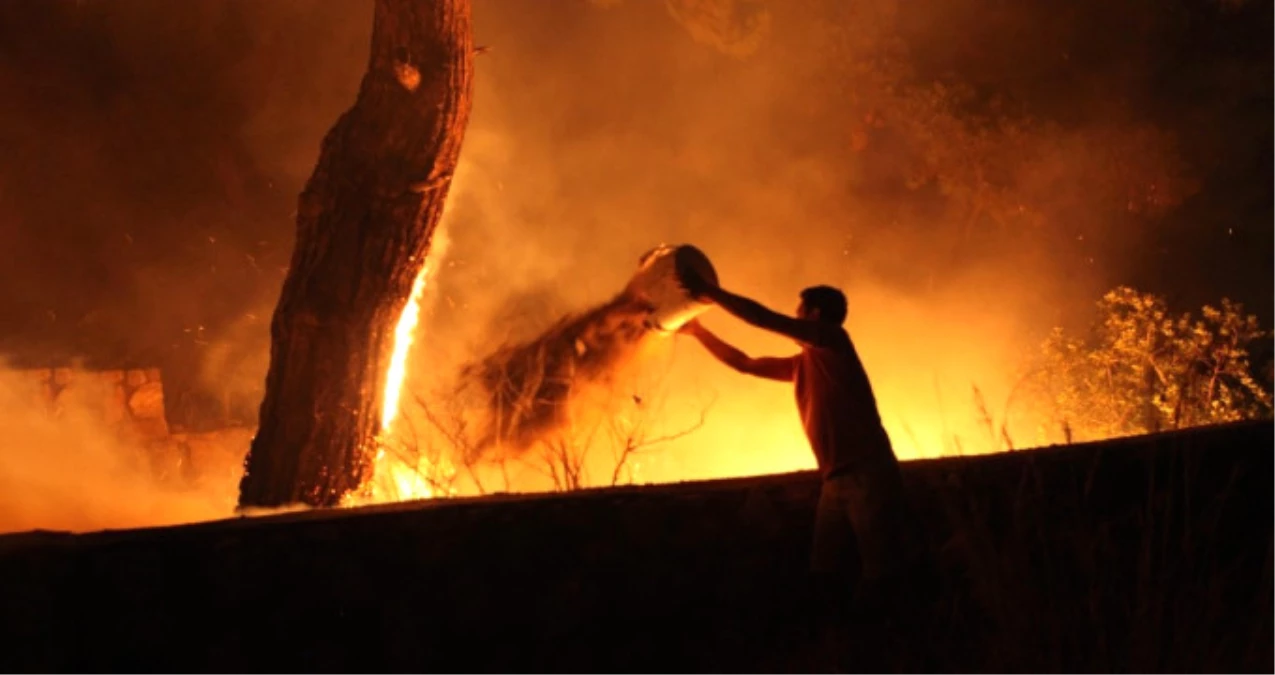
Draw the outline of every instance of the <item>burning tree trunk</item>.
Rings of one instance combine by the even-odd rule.
[[[274,506],[298,502],[329,507],[362,484],[371,469],[395,324],[407,301],[414,279],[422,268],[449,189],[471,107],[473,45],[470,0],[376,0],[370,62],[354,106],[339,119],[324,140],[316,167],[298,202],[296,247],[272,323],[272,348],[259,429],[251,445],[240,490],[240,506]]]

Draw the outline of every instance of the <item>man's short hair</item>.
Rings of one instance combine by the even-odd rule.
[[[800,297],[805,306],[810,310],[819,309],[819,320],[837,325],[841,325],[845,321],[847,314],[847,301],[845,296],[839,289],[829,286],[821,285],[807,288],[800,292]]]

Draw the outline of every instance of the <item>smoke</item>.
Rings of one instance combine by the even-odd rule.
[[[313,166],[320,139],[340,109],[352,100],[366,56],[370,22],[346,19],[370,16],[370,3],[318,3],[302,1],[200,0],[173,4],[140,0],[54,0],[0,4],[0,194],[0,246],[15,254],[1,272],[0,347],[27,365],[65,365],[75,358],[102,367],[163,366],[170,395],[172,423],[179,427],[208,427],[254,419],[268,351],[268,323],[290,254],[296,195]],[[238,410],[230,415],[218,401],[230,399]]]
[[[1014,355],[1032,342],[1032,330],[1052,326],[1067,295],[1082,304],[1104,281],[1064,288],[1065,277],[1038,242],[940,267],[952,216],[925,193],[885,197],[874,184],[875,157],[810,148],[808,135],[839,140],[846,130],[797,128],[813,121],[807,108],[824,106],[820,56],[802,51],[783,34],[748,58],[728,58],[687,35],[668,15],[638,2],[575,18],[585,26],[539,36],[552,19],[509,5],[479,14],[479,42],[493,46],[480,60],[475,109],[447,219],[452,243],[412,358],[414,387],[419,392],[446,391],[458,365],[490,353],[507,341],[523,341],[526,360],[544,346],[533,338],[564,315],[583,312],[622,288],[636,256],[661,242],[691,242],[709,253],[726,287],[788,312],[795,307],[800,288],[824,282],[841,286],[851,299],[850,331],[866,361],[899,455],[913,457],[942,453],[952,432],[964,432],[972,448],[982,439],[975,422],[971,389],[976,384],[999,409],[1013,386]],[[707,400],[715,401],[702,428],[643,457],[642,476],[650,480],[676,480],[813,467],[788,387],[740,377],[673,337],[659,436],[695,426]],[[705,323],[752,354],[792,354],[798,347],[710,313]]]
[[[0,439],[0,532],[36,529],[82,531],[182,523],[232,516],[237,485],[233,459],[224,466],[206,464],[207,473],[195,482],[184,481],[175,447],[159,447],[130,432],[111,412],[112,390],[101,381],[83,375],[58,395],[52,406],[39,372],[14,370],[0,367]]]
[[[982,444],[972,387],[1024,437],[1034,426],[1013,400],[1016,359],[1053,325],[1081,324],[1100,293],[1121,282],[1172,294],[1228,295],[1255,307],[1270,307],[1270,142],[1269,93],[1269,2],[1224,14],[1196,4],[1074,2],[1062,16],[1053,7],[953,0],[917,7],[892,1],[702,2],[475,0],[477,42],[491,48],[477,59],[476,104],[446,219],[451,248],[438,254],[410,364],[412,392],[437,403],[454,391],[460,369],[505,345],[531,342],[564,316],[578,315],[616,296],[639,254],[662,242],[692,242],[712,258],[724,287],[790,311],[802,286],[825,283],[841,286],[850,299],[849,327],[877,391],[883,417],[901,457],[914,457]],[[291,248],[295,201],[327,129],[352,102],[367,56],[372,3],[313,0],[52,0],[0,6],[0,247],[15,254],[1,271],[0,340],[25,361],[46,364],[82,355],[103,364],[163,365],[174,427],[251,422],[268,360],[269,322]],[[667,392],[653,438],[694,426],[712,399],[703,427],[640,458],[642,479],[675,480],[813,467],[788,387],[741,379],[674,337],[647,368]],[[710,311],[705,324],[750,353],[789,354],[797,347]]]
[[[618,2],[599,9],[546,13],[518,2],[476,6],[480,42],[493,48],[479,59],[476,105],[447,219],[454,245],[435,285],[412,360],[414,389],[432,401],[453,382],[456,367],[511,342],[527,344],[562,316],[583,313],[622,287],[634,256],[660,242],[691,242],[708,253],[727,288],[790,312],[802,287],[826,282],[844,288],[850,300],[849,328],[873,381],[885,423],[901,458],[1003,448],[1002,424],[1018,448],[1040,442],[1040,420],[1016,393],[1019,365],[1051,326],[1078,324],[1101,292],[1138,272],[1135,256],[1161,219],[1201,189],[1167,115],[1150,112],[1139,86],[1165,63],[1170,27],[1150,24],[1151,41],[1130,69],[1118,40],[1088,46],[1083,11],[1062,25],[1033,10],[997,13],[987,26],[966,20],[924,21],[920,12],[847,16],[837,3],[767,3],[764,21],[756,13],[760,3],[743,3],[736,27],[720,25],[729,2],[704,3],[701,23],[687,2],[670,13],[658,3]],[[678,480],[813,467],[788,387],[739,377],[675,337],[664,360],[649,364],[667,391],[655,436],[692,428],[711,399],[704,426],[642,457],[642,478]],[[792,354],[798,347],[712,312],[703,319],[710,327],[752,354]],[[761,40],[739,54],[734,29],[765,24]],[[962,75],[937,69],[943,62],[963,62],[970,86],[951,83]],[[933,13],[981,16],[960,1]],[[1026,37],[1047,31],[1049,46]],[[593,472],[605,477],[608,457]],[[1084,55],[1080,75],[1071,59]],[[889,1],[857,4],[882,9]]]

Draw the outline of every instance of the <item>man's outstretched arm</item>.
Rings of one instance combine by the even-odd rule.
[[[751,299],[732,293],[712,284],[704,284],[698,295],[712,301],[737,318],[756,327],[786,336],[812,346],[833,346],[836,335],[834,328],[822,321],[801,319],[787,316],[774,311]]]
[[[753,358],[725,342],[706,329],[697,321],[691,321],[683,327],[682,331],[695,337],[713,356],[726,365],[742,373],[779,381],[793,381],[794,357],[769,357]]]

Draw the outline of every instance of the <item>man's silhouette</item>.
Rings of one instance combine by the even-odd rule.
[[[825,600],[842,606],[839,588],[849,590],[853,544],[857,540],[860,565],[855,604],[877,606],[882,600],[893,605],[897,582],[919,570],[927,555],[905,499],[899,466],[881,421],[872,387],[848,333],[841,326],[847,315],[847,302],[841,291],[825,285],[803,289],[795,318],[779,314],[750,299],[738,296],[688,273],[683,284],[695,298],[710,301],[748,324],[795,340],[802,350],[794,356],[753,358],[725,342],[693,320],[681,330],[701,342],[718,360],[738,371],[763,378],[794,383],[798,410],[823,479],[816,515],[811,562],[812,570],[829,593]]]

